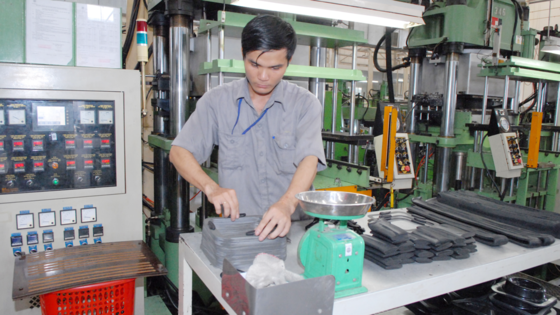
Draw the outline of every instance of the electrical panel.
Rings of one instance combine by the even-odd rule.
[[[95,246],[100,243],[139,240],[143,239],[141,160],[141,108],[139,72],[129,70],[9,64],[0,64],[0,167],[0,241],[0,264],[7,267],[0,272],[1,279],[11,279],[0,284],[0,303],[3,315],[39,315],[42,311],[31,303],[32,299],[11,300],[14,259],[24,255],[37,255],[47,251],[78,246]],[[143,315],[143,283],[139,280],[136,285],[135,314]]]
[[[521,171],[524,167],[524,165],[518,141],[517,134],[512,132],[501,133],[488,137],[489,138],[492,155],[497,177],[506,178],[512,178],[521,176]]]
[[[392,186],[395,189],[405,189],[412,188],[413,179],[415,175],[414,170],[414,166],[410,157],[411,156],[410,145],[407,133],[396,133],[395,138],[395,144],[394,148],[395,152],[394,158],[393,179],[393,183],[385,184],[383,186],[388,189]],[[374,138],[374,144],[376,156],[380,157],[382,153],[382,135],[381,135]],[[377,157],[377,166],[380,168],[381,159]],[[380,172],[379,177],[383,178],[383,172]]]
[[[0,195],[41,191],[81,189],[96,187],[108,187],[116,185],[115,144],[115,131],[114,116],[115,102],[110,100],[88,100],[0,99],[0,121],[0,139],[3,149],[0,153]]]

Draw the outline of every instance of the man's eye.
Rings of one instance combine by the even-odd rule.
[[[254,63],[252,63],[253,68],[254,67],[258,67],[258,64]]]
[[[272,67],[273,70],[278,70],[281,68],[279,67]]]

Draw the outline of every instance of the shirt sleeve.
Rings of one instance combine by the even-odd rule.
[[[199,164],[201,164],[207,160],[211,154],[214,144],[217,144],[218,133],[217,130],[217,118],[215,114],[214,109],[210,106],[212,95],[208,93],[197,102],[195,111],[191,115],[183,127],[179,134],[172,143],[172,145],[181,147],[191,152]]]
[[[307,101],[303,104],[304,108],[303,108],[297,123],[296,146],[296,154],[295,158],[296,166],[307,156],[316,156],[318,159],[317,171],[323,171],[326,167],[326,162],[322,138],[321,111],[321,106],[317,98],[310,94],[307,94]]]

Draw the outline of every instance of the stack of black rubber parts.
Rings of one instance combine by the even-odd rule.
[[[489,246],[499,246],[511,242],[524,247],[533,248],[553,244],[556,238],[560,238],[560,214],[513,204],[510,204],[479,195],[468,191],[455,191],[451,192],[440,192],[438,197],[425,201],[418,199],[413,199],[413,206],[408,208],[408,212],[416,216],[420,216],[433,221],[450,225],[460,228],[474,231],[476,240]]]
[[[473,232],[464,230],[447,225],[430,222],[422,218],[401,212],[381,212],[367,223],[372,235],[363,235],[366,247],[365,258],[386,269],[397,269],[408,263],[430,263],[434,261],[469,258],[470,254],[477,251]],[[418,225],[415,230],[407,231],[391,223],[392,220],[403,220],[408,220]]]

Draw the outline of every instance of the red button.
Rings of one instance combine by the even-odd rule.
[[[35,141],[33,144],[36,146],[42,145],[42,141]]]
[[[17,168],[23,168],[24,167],[24,163],[16,163],[15,166]]]
[[[518,159],[518,163],[521,164],[522,164],[522,159]]]
[[[75,165],[75,161],[67,161],[67,165]]]
[[[89,164],[87,165],[92,164],[93,164],[93,161],[91,160],[85,160],[85,164]]]
[[[110,140],[108,139],[103,139],[102,142],[102,144],[109,144]]]
[[[66,143],[68,145],[74,145],[75,143],[75,141],[71,140],[67,140]]]
[[[14,142],[14,146],[23,146],[23,142]]]
[[[44,164],[42,162],[38,162],[33,164],[35,165],[33,166],[38,167],[43,167]]]
[[[410,167],[409,166],[405,166],[405,169],[408,173],[410,171]]]
[[[5,164],[0,164],[0,169],[1,169],[5,168]]]
[[[102,164],[110,164],[110,159],[104,159],[106,160],[102,160]]]
[[[92,140],[84,140],[84,143],[87,144],[92,144]]]

